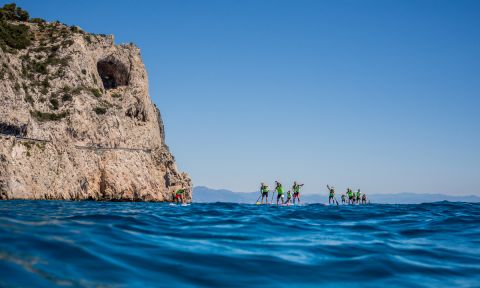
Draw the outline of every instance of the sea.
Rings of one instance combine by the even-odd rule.
[[[284,206],[217,203],[183,206],[164,203],[139,203],[44,201],[0,201],[0,287],[295,287],[480,287],[480,203],[458,203],[444,202],[410,205],[382,205],[344,206],[315,204],[299,206]]]

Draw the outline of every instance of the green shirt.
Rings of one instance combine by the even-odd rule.
[[[279,195],[283,195],[284,193],[284,191],[282,185],[278,185],[276,188],[276,190]]]
[[[184,193],[184,189],[180,189],[176,191],[177,196],[179,194],[183,194]]]
[[[261,189],[262,193],[268,193],[269,191],[268,186],[262,186]]]
[[[293,190],[295,193],[299,193],[300,189],[300,185],[293,185]]]

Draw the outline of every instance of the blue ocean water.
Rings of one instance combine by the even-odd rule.
[[[480,287],[480,204],[439,202],[431,204],[405,205],[330,206],[314,205],[284,207],[234,204],[194,204],[186,207],[155,203],[123,203],[44,201],[0,201],[0,287],[47,287],[58,286],[81,287],[193,287],[205,286],[226,287],[280,287],[284,286],[305,287],[377,286],[401,287]]]

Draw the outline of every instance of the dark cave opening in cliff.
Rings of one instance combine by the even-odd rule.
[[[108,57],[97,62],[97,69],[100,77],[103,83],[105,90],[117,88],[119,86],[127,86],[129,79],[129,74],[128,70],[123,63],[119,62],[119,61],[112,57]]]
[[[20,125],[16,125],[8,123],[2,122],[0,122],[0,134],[7,135],[15,136],[19,136],[23,137],[26,136],[27,132],[27,126],[26,124]]]

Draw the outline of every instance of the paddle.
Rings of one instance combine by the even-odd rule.
[[[271,203],[273,203],[273,199],[276,191],[275,189],[272,194]]]
[[[257,204],[261,196],[262,198],[263,194],[262,192],[261,194],[256,201],[256,205]],[[262,200],[263,202],[263,199]],[[268,200],[268,199],[267,198],[267,200]]]

